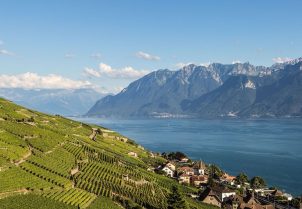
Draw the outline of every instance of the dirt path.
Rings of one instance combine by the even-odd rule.
[[[20,160],[14,163],[17,167],[18,166],[22,163],[26,161],[26,159],[30,157],[32,154],[32,148],[33,147],[29,146],[29,152],[23,156]]]
[[[0,193],[0,199],[10,196],[20,194],[26,194],[30,192],[29,190],[25,189],[22,189],[18,190],[12,191]]]
[[[96,141],[97,129],[96,128],[92,128],[92,132],[90,136],[88,137],[91,139],[95,141]]]

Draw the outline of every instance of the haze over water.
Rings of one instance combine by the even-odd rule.
[[[136,142],[153,151],[158,152],[181,151],[186,153],[191,158],[196,160],[201,159],[208,163],[214,163],[218,165],[227,172],[233,175],[243,172],[247,173],[249,177],[258,176],[262,176],[270,186],[276,186],[286,191],[295,195],[302,195],[302,119],[262,120],[211,120],[163,119],[141,120],[124,120],[81,118],[75,118],[84,122],[97,124],[114,130],[136,141]]]

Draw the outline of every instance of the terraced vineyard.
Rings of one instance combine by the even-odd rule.
[[[168,207],[167,199],[173,185],[178,186],[183,194],[196,192],[195,188],[180,186],[176,181],[149,171],[149,167],[163,162],[162,158],[157,156],[151,157],[150,153],[137,145],[132,140],[126,139],[120,135],[104,128],[73,121],[59,116],[52,116],[29,110],[0,98],[0,208],[89,208],[93,209],[134,208],[153,208],[164,209]],[[208,208],[209,206],[194,202],[188,199],[187,204],[189,208]],[[137,153],[138,157],[128,156],[129,151]],[[92,131],[98,130],[96,136],[91,139]]]

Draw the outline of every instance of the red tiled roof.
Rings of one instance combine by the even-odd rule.
[[[179,176],[180,177],[190,177],[190,176],[184,173]]]
[[[177,170],[186,171],[192,171],[193,172],[194,171],[193,168],[185,166],[186,167],[181,167]]]
[[[205,181],[206,180],[205,176],[192,176],[192,181]]]

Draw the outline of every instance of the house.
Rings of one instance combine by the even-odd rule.
[[[259,191],[257,192],[257,190],[254,190],[258,193],[260,193],[263,196],[268,195],[273,196],[274,198],[278,197],[282,197],[288,200],[289,201],[290,201],[294,198],[293,197],[292,195],[287,193],[283,193],[282,191],[278,190],[264,190],[260,191],[260,192]]]
[[[235,181],[236,177],[234,176],[232,176],[226,173],[224,173],[224,174],[221,178],[220,180],[223,182],[225,182],[229,184],[230,185],[235,185]]]
[[[205,171],[206,167],[205,163],[203,161],[199,161],[195,163],[193,167],[194,171],[194,175],[205,175]]]
[[[201,194],[200,199],[203,203],[210,204],[221,208],[222,204],[222,200],[221,199],[212,189],[208,187],[209,188],[206,188],[204,192]]]
[[[138,154],[134,152],[129,152],[128,155],[136,158],[138,157]]]
[[[272,196],[273,196],[273,195],[276,190],[274,189],[268,189],[264,188],[266,189],[255,189],[253,190],[257,193],[258,197],[259,195],[263,197]]]
[[[175,170],[176,168],[174,164],[170,162],[167,162],[167,163],[158,167],[158,170],[164,171],[165,172],[167,176],[174,177],[175,173]]]
[[[167,165],[164,166],[166,166],[172,170],[175,171],[176,169],[176,167],[173,163],[169,162],[165,164]]]
[[[191,176],[194,175],[194,169],[190,167],[186,166],[178,168],[178,172],[181,173],[183,173]]]
[[[241,198],[242,200],[239,204],[238,208],[241,209],[273,209],[276,208],[272,205],[271,204],[263,205],[255,198],[254,197],[254,192],[252,191],[245,197]]]
[[[189,159],[185,157],[183,158],[182,158],[178,161],[181,163],[186,163],[190,160]]]
[[[174,177],[174,175],[175,171],[171,169],[171,168],[166,165],[159,170],[161,170],[165,172],[167,176]]]
[[[285,193],[283,195],[284,199],[285,198],[289,201],[290,201],[294,198],[293,197],[291,194]]]
[[[236,194],[237,193],[233,190],[227,188],[223,186],[216,186],[211,188],[213,191],[214,192],[217,194],[222,201],[222,202],[226,199],[231,196],[235,196]]]
[[[121,141],[126,143],[128,140],[128,138],[123,137],[119,139],[121,140]]]
[[[244,197],[237,195],[232,197],[231,197],[226,201],[223,204],[223,208],[228,209],[275,209],[274,205],[272,204],[267,204],[259,202],[259,201],[250,195],[245,196],[247,197]]]
[[[201,184],[205,184],[209,181],[208,180],[207,176],[202,176],[200,175],[196,176],[198,175],[193,175],[191,178],[191,184],[195,186],[200,186]]]
[[[184,184],[190,184],[191,176],[187,174],[183,173],[184,174],[181,174],[178,178],[179,183]]]

